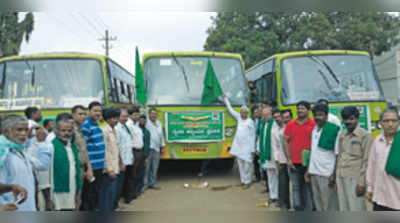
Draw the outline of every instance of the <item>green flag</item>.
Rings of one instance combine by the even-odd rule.
[[[145,83],[143,75],[142,67],[141,67],[138,49],[136,46],[135,70],[135,83],[136,95],[136,99],[139,103],[143,105],[147,103],[147,100]]]
[[[201,104],[204,105],[208,105],[214,102],[217,98],[223,94],[222,90],[215,73],[210,60],[208,57],[208,62],[207,69],[204,81],[204,86],[202,94],[202,99]]]

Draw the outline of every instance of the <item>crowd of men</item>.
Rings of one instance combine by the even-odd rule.
[[[249,188],[252,182],[252,175],[254,171],[257,179],[261,179],[264,171],[266,183],[266,191],[269,191],[269,204],[286,211],[292,208],[296,211],[367,211],[367,201],[372,202],[374,211],[400,210],[400,169],[398,164],[400,160],[400,133],[396,134],[399,127],[399,112],[394,106],[383,111],[380,115],[380,124],[383,132],[375,138],[358,124],[360,113],[356,106],[347,106],[340,112],[345,128],[342,128],[340,119],[333,114],[329,113],[327,100],[321,99],[311,109],[311,104],[306,101],[301,101],[296,104],[297,118],[292,120],[293,116],[291,110],[279,110],[271,103],[257,103],[252,109],[252,120],[248,114],[248,109],[245,105],[240,109],[240,113],[233,110],[226,96],[222,95],[230,113],[238,122],[235,138],[230,153],[236,157],[240,173],[240,178],[243,189]],[[312,111],[313,119],[309,118]]]
[[[139,107],[135,106],[131,108],[103,108],[99,102],[94,101],[89,104],[88,109],[81,105],[77,105],[72,108],[71,114],[65,113],[57,114],[55,122],[49,119],[43,121],[43,128],[38,124],[42,119],[41,111],[35,107],[28,107],[25,111],[25,117],[17,115],[7,115],[1,119],[0,150],[0,194],[0,210],[41,211],[72,211],[76,210],[93,211],[113,211],[119,208],[120,199],[129,204],[148,189],[162,189],[156,185],[160,154],[165,146],[161,123],[157,119],[157,112],[156,108],[150,108],[148,117],[146,105],[142,115]]]
[[[58,114],[55,121],[44,119],[42,128],[38,123],[42,118],[40,110],[32,106],[25,110],[26,117],[15,115],[7,115],[1,119],[0,152],[0,210],[17,210],[25,211],[48,210],[58,210],[113,211],[119,208],[120,198],[127,204],[131,202],[147,189],[161,189],[156,185],[160,154],[165,147],[163,130],[155,108],[150,108],[147,116],[147,106],[141,115],[139,107],[125,108],[103,108],[99,102],[91,102],[87,108],[78,104],[72,108],[71,113]],[[222,95],[229,112],[238,122],[230,153],[235,156],[238,164],[242,186],[244,190],[251,186],[254,171],[264,170],[255,175],[260,179],[265,174],[266,188],[269,193],[269,204],[278,206],[282,210],[288,210],[293,207],[297,211],[311,210],[326,211],[360,211],[367,210],[367,201],[372,202],[374,210],[400,210],[400,147],[399,114],[396,108],[391,107],[380,113],[380,124],[383,132],[375,138],[358,124],[360,113],[356,106],[347,106],[341,112],[341,118],[346,128],[342,128],[340,119],[328,111],[328,100],[321,100],[312,107],[309,102],[301,101],[296,104],[297,118],[293,120],[292,110],[279,110],[270,103],[258,103],[252,109],[252,120],[249,116],[248,108],[243,105],[238,113],[232,108],[226,95]],[[313,119],[309,118],[312,111]]]

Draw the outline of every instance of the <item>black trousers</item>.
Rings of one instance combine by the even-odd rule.
[[[374,202],[373,205],[373,211],[398,211],[400,210],[393,209],[388,207],[382,206]]]
[[[254,171],[256,180],[258,181],[261,180],[260,166],[258,160],[259,162],[259,156],[257,155],[255,155],[253,161]]]
[[[93,174],[95,178],[95,179],[92,183],[90,182],[85,178],[84,183],[83,181],[82,198],[82,204],[80,209],[84,211],[93,211],[97,208],[99,195],[103,174],[103,169],[93,170]]]
[[[279,174],[279,203],[281,208],[291,209],[290,208],[290,195],[289,182],[290,182],[287,166],[286,164],[282,164],[280,165]]]
[[[144,153],[143,149],[139,150],[140,149],[133,149],[134,160],[134,164],[130,166],[127,166],[126,171],[125,177],[124,192],[124,199],[130,201],[128,200],[136,199],[138,193],[140,192],[142,184],[141,179],[143,175],[144,171]]]

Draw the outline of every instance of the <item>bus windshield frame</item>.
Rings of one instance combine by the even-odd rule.
[[[31,58],[10,60],[2,61],[3,72],[0,72],[1,77],[0,90],[0,110],[22,110],[28,106],[37,106],[43,109],[65,109],[77,104],[81,104],[85,106],[92,101],[96,100],[103,104],[106,104],[105,96],[104,73],[100,59],[93,58],[65,57],[50,57],[46,58]]]
[[[248,91],[247,86],[247,82],[242,65],[240,60],[228,57],[188,56],[160,56],[150,57],[145,60],[143,69],[147,87],[147,100],[149,105],[166,106],[201,106],[201,97],[207,65],[208,58],[210,58],[212,65],[223,91],[228,96],[233,106],[241,105],[249,103]],[[224,106],[223,100],[217,100],[209,106]],[[161,102],[159,98],[164,98]]]
[[[305,100],[313,103],[322,98],[326,99],[330,102],[335,103],[360,102],[377,102],[384,101],[384,96],[373,65],[369,57],[364,55],[352,54],[313,54],[307,55],[288,57],[280,59],[280,99],[283,105],[287,106],[295,104],[301,100]],[[308,69],[309,76],[305,76],[303,72]],[[288,95],[293,96],[290,99]],[[291,78],[287,78],[290,74]],[[287,89],[291,89],[290,93]]]

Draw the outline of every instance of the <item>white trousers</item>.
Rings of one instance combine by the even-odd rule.
[[[279,197],[279,174],[277,170],[275,169],[267,169],[268,180],[269,192],[270,199],[278,199]]]
[[[246,184],[250,184],[252,180],[252,173],[253,169],[252,164],[251,162],[248,162],[239,158],[237,158],[237,161],[239,169],[241,183]]]

